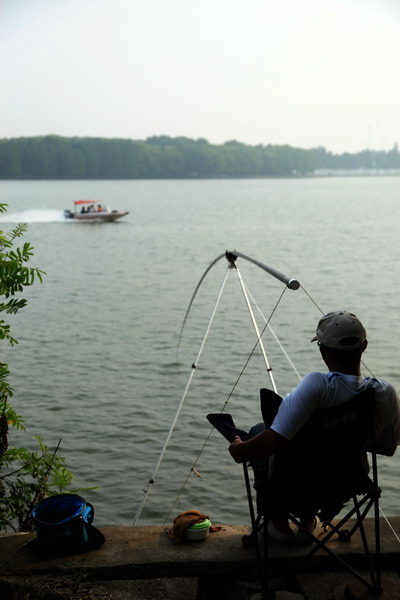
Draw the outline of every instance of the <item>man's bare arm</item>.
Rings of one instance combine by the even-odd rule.
[[[290,442],[285,438],[271,429],[267,429],[256,436],[246,441],[242,441],[237,435],[229,447],[229,451],[235,461],[239,463],[255,458],[260,458],[272,455],[287,447]]]

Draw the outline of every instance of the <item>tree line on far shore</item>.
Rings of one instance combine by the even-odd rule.
[[[333,154],[323,147],[307,150],[284,145],[263,145],[251,146],[235,141],[230,141],[220,145],[211,144],[205,139],[191,139],[184,137],[155,136],[145,140],[117,139],[47,135],[43,136],[0,139],[0,179],[140,179],[270,177],[292,177],[313,175],[317,169],[332,170],[342,169],[346,170],[373,169],[379,170],[400,169],[400,155],[396,143],[390,151],[365,150],[358,153]]]

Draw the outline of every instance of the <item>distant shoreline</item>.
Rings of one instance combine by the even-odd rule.
[[[41,136],[32,138],[0,139],[0,179],[31,180],[77,180],[81,179],[98,180],[128,180],[147,179],[151,180],[277,178],[347,175],[400,175],[400,154],[396,143],[390,151],[364,150],[354,154],[347,153],[336,155],[321,147],[308,150],[289,146],[267,145],[250,146],[233,140],[220,145],[210,144],[206,139],[172,138],[165,136],[155,136],[143,141],[99,138],[67,138],[59,136]]]
[[[0,177],[0,181],[22,181],[26,182],[45,181],[164,181],[185,181],[228,180],[243,180],[266,179],[274,180],[285,179],[311,179],[337,177],[371,177],[400,176],[400,169],[377,170],[373,169],[369,170],[364,169],[356,170],[336,170],[329,169],[325,170],[319,170],[313,173],[305,174],[252,176],[201,176],[179,177],[101,177],[74,177],[68,178],[62,177],[58,178],[24,177]]]

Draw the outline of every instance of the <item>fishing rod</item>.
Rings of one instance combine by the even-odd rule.
[[[225,255],[229,263],[234,263],[238,257],[245,259],[254,264],[285,284],[290,289],[295,290],[299,289],[300,285],[299,281],[296,279],[290,278],[273,268],[244,254],[235,250],[233,251],[226,251]]]
[[[229,268],[226,272],[222,286],[219,293],[205,334],[196,359],[192,364],[191,369],[191,373],[171,426],[168,433],[166,440],[160,454],[155,468],[152,475],[148,481],[147,486],[143,491],[144,495],[137,509],[133,522],[133,526],[136,525],[143,509],[146,501],[154,484],[170,439],[184,403],[192,380],[194,376],[207,338],[219,304],[229,273]]]
[[[236,269],[240,283],[251,317],[257,336],[257,342],[260,346],[274,391],[276,392],[276,387],[269,362],[261,339],[263,332],[259,332],[257,325],[243,281],[235,263],[238,257],[245,259],[254,264],[280,281],[284,283],[290,289],[295,290],[299,289],[300,284],[296,279],[290,278],[275,269],[235,250],[225,252],[212,261],[202,276],[195,289],[186,312],[180,333],[177,346],[179,346],[183,331],[185,325],[193,302],[201,284],[212,267],[223,257],[227,259],[229,266],[212,315],[205,337],[207,337],[221,297],[226,281],[230,269]],[[154,471],[148,482],[146,489],[143,490],[144,495],[135,514],[133,525],[137,524],[151,489],[155,482],[163,457],[182,408],[187,393],[201,354],[205,342],[204,338],[200,351],[196,360],[192,365],[192,371],[189,380],[170,429],[168,433],[167,439],[162,449]]]

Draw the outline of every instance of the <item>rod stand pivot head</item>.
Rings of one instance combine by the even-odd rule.
[[[234,268],[237,257],[237,256],[234,252],[226,251],[225,254],[225,256],[230,265],[230,268]]]

